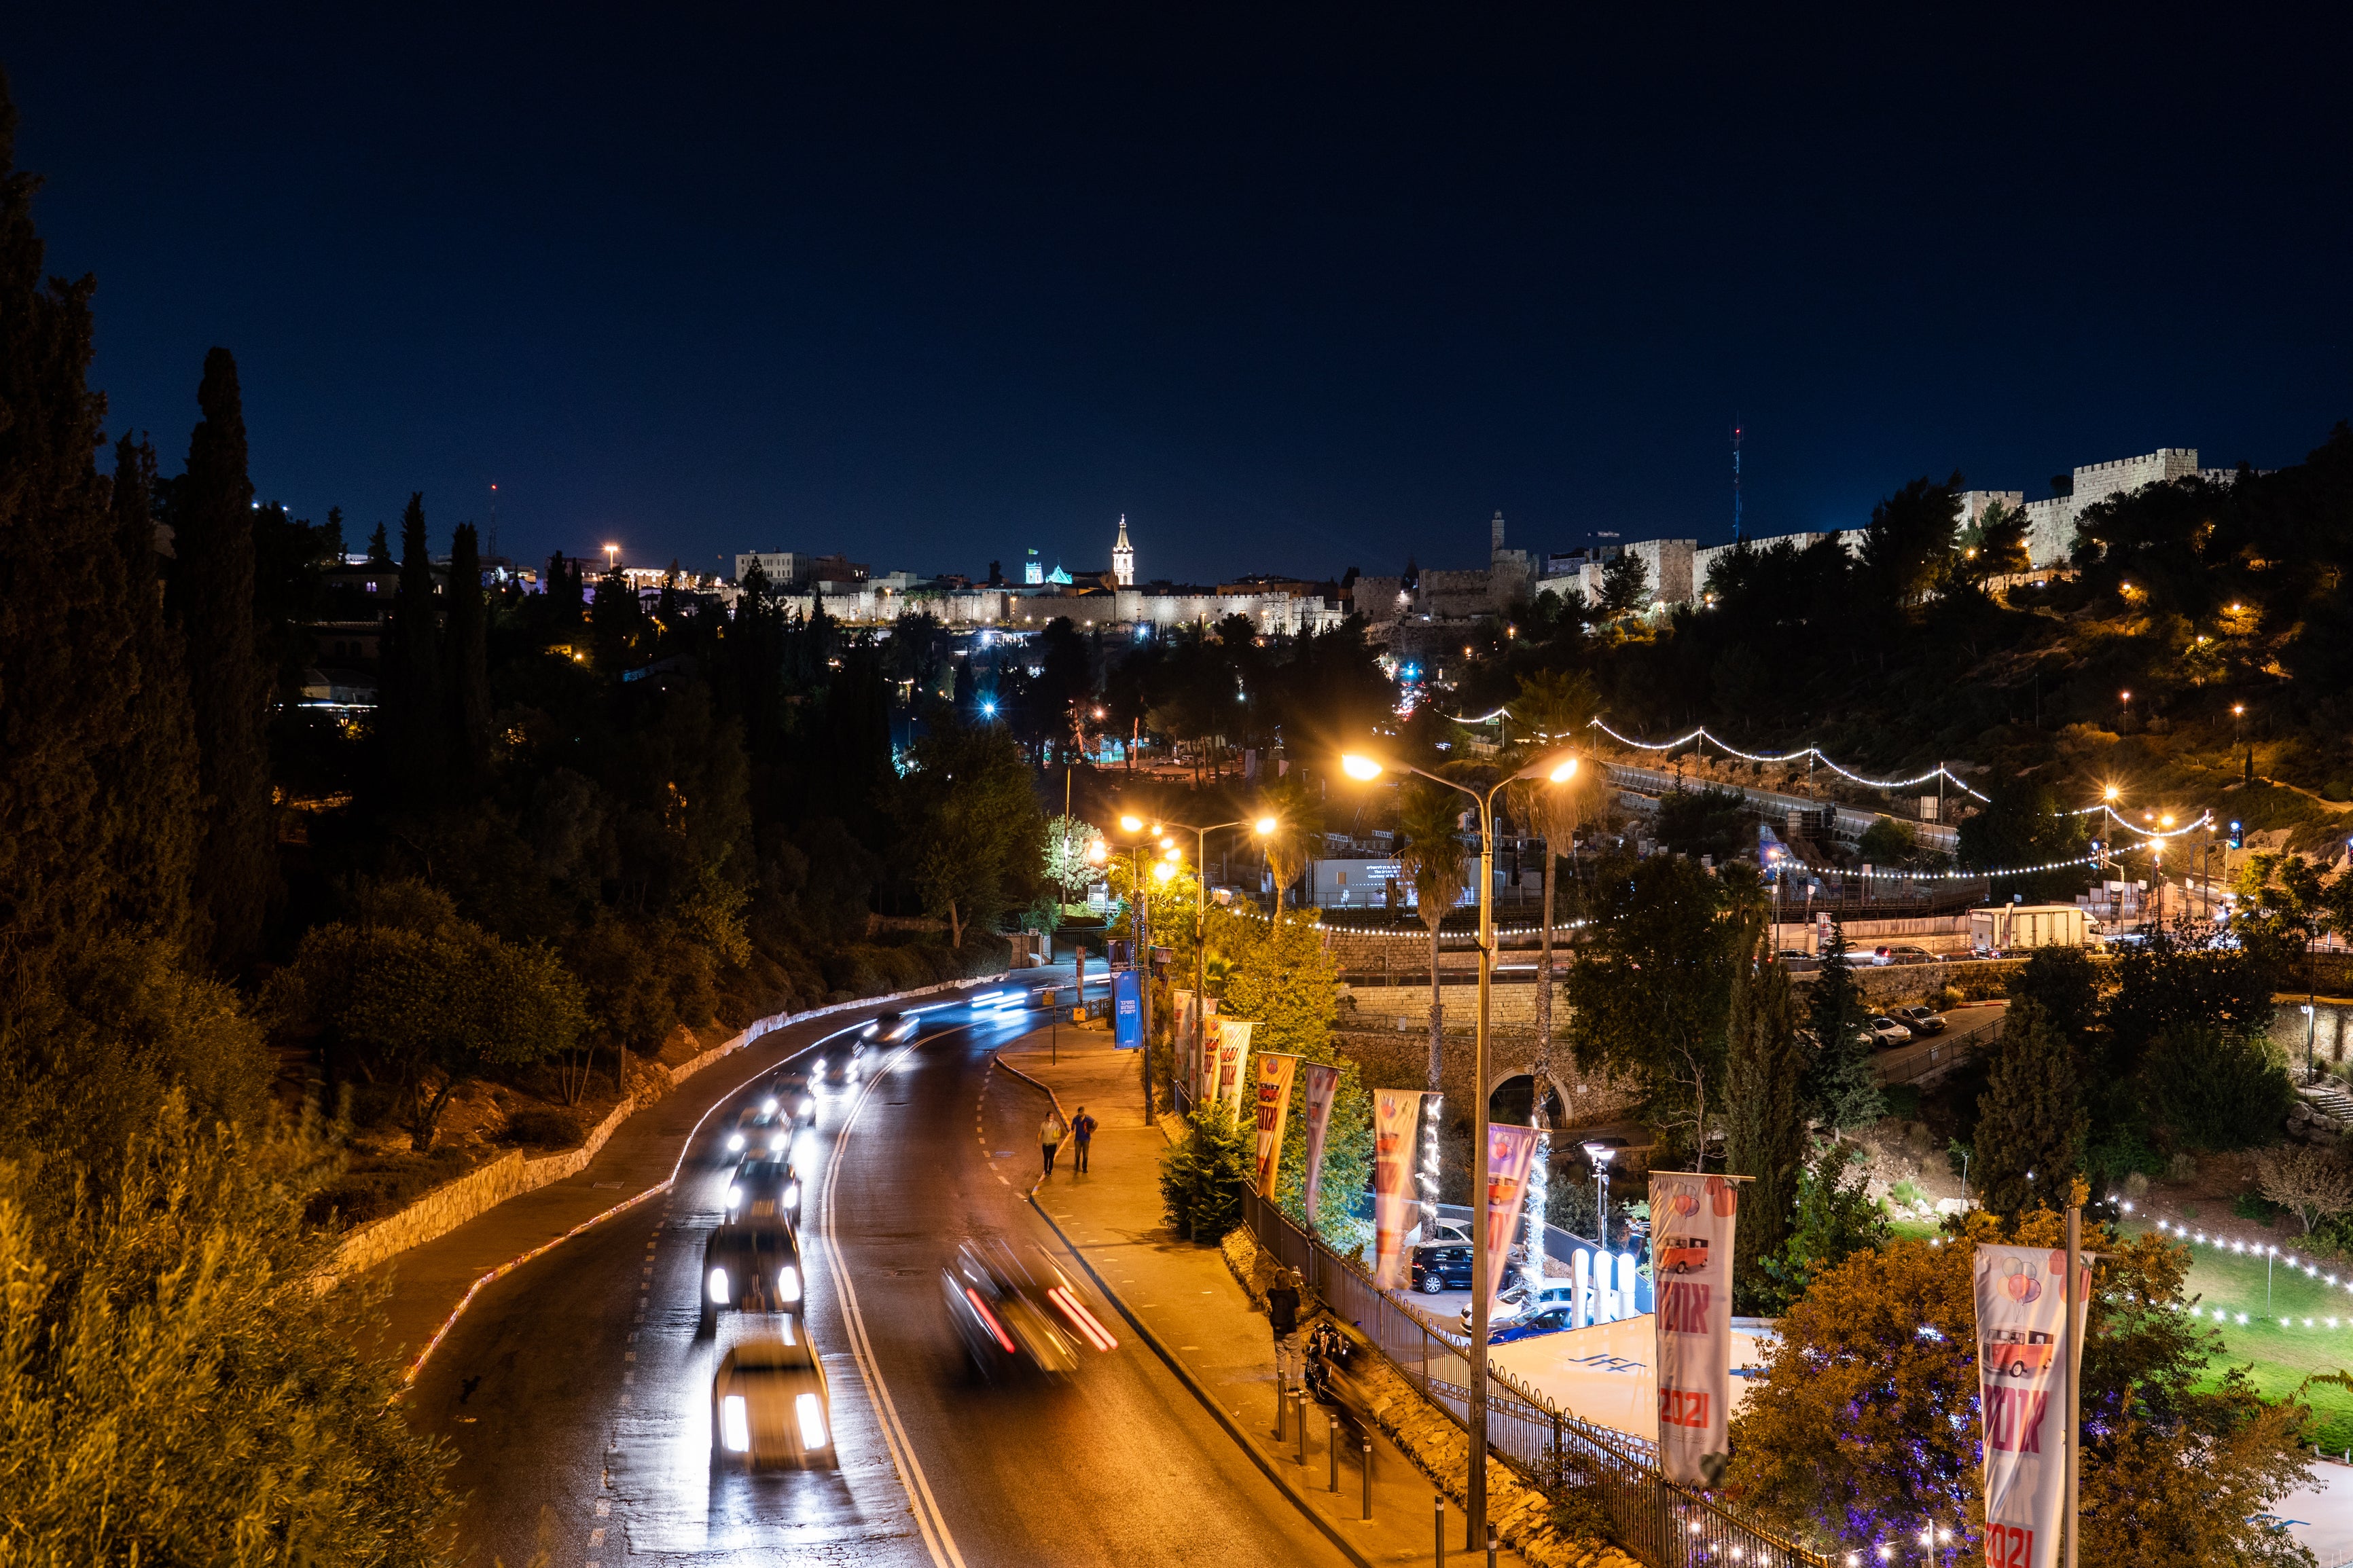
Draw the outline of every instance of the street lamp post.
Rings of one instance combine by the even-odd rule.
[[[1131,814],[1119,818],[1119,829],[1131,838],[1132,895],[1134,902],[1131,921],[1138,984],[1140,1073],[1145,1119],[1150,1124],[1154,1112],[1151,1059],[1152,1049],[1151,1023],[1147,857],[1154,847],[1169,847],[1157,823],[1149,824]],[[1153,858],[1151,879],[1166,881],[1175,873],[1173,861]],[[1113,1026],[1115,1037],[1117,1028],[1115,986],[1113,981]],[[1090,858],[1101,859],[1091,846]]]
[[[1593,1167],[1598,1184],[1597,1217],[1598,1240],[1606,1254],[1610,1245],[1608,1231],[1608,1199],[1610,1164],[1616,1152],[1613,1148],[1595,1142],[1588,1142],[1582,1146]]]
[[[1479,822],[1479,938],[1478,999],[1474,1044],[1472,1160],[1472,1312],[1467,1418],[1470,1454],[1466,1489],[1466,1549],[1474,1548],[1485,1531],[1488,1391],[1489,1282],[1491,1271],[1484,1199],[1489,1184],[1489,1040],[1494,934],[1493,914],[1493,799],[1507,784],[1533,777],[1561,784],[1575,777],[1579,761],[1571,754],[1552,764],[1527,767],[1499,780],[1484,792],[1409,764],[1388,763],[1354,753],[1343,756],[1342,770],[1349,778],[1366,783],[1391,766],[1468,795],[1477,805]]]

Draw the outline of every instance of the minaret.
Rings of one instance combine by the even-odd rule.
[[[1121,514],[1117,539],[1112,553],[1112,559],[1115,585],[1123,587],[1134,586],[1135,553],[1128,539],[1124,514]]]

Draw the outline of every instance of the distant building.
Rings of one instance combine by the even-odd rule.
[[[1112,552],[1112,572],[1116,588],[1133,587],[1135,580],[1135,552],[1129,541],[1124,513],[1120,516],[1117,538]]]
[[[739,585],[744,581],[753,564],[757,563],[771,586],[796,585],[804,580],[809,558],[807,554],[794,552],[754,552],[738,553],[734,558],[734,580]]]
[[[1042,561],[1037,549],[1032,547],[1026,552],[1023,580],[1024,584],[1034,586],[1045,584],[1046,580]]]

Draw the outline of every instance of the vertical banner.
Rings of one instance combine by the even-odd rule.
[[[1975,1255],[1975,1289],[1983,1435],[1986,1562],[1996,1568],[2052,1568],[2058,1559],[2065,1489],[2064,1357],[2073,1352],[2063,1298],[2067,1254],[2062,1249],[1979,1244]],[[2080,1336],[2087,1309],[2092,1256],[2086,1252],[2078,1286],[2074,1333]]]
[[[1219,1004],[1215,997],[1205,996],[1198,999],[1198,1020],[1201,1037],[1196,1061],[1196,1103],[1206,1103],[1215,1097],[1220,1041],[1220,1026],[1217,1016]]]
[[[1112,977],[1115,1048],[1134,1050],[1143,1045],[1140,1002],[1142,976],[1135,969],[1115,972]]]
[[[1195,1007],[1195,994],[1187,989],[1171,987],[1173,1031],[1172,1035],[1173,1079],[1189,1092],[1197,1079],[1192,1023]]]
[[[1505,1279],[1512,1236],[1523,1220],[1528,1175],[1540,1134],[1532,1127],[1490,1123],[1488,1133],[1488,1182],[1485,1216],[1489,1321],[1493,1321],[1495,1300]]]
[[[1422,1092],[1384,1089],[1375,1091],[1375,1131],[1376,1288],[1386,1289],[1403,1288],[1409,1279],[1402,1249],[1417,1152],[1416,1135]]]
[[[1253,1021],[1221,1020],[1219,1024],[1217,1093],[1238,1120],[1242,1116],[1243,1079]]]
[[[1299,1059],[1298,1056],[1263,1051],[1258,1055],[1255,1089],[1256,1142],[1256,1187],[1261,1199],[1275,1198],[1283,1136],[1286,1129],[1290,1096]]]
[[[1325,1064],[1309,1063],[1303,1068],[1305,1130],[1304,1212],[1311,1227],[1318,1216],[1322,1156],[1335,1094],[1341,1077],[1339,1067]]]
[[[1650,1177],[1660,1461],[1667,1479],[1684,1485],[1714,1486],[1728,1455],[1727,1426],[1730,1388],[1731,1258],[1739,1191],[1731,1178],[1655,1172]],[[1630,1270],[1620,1269],[1624,1310],[1630,1315],[1635,1304]]]

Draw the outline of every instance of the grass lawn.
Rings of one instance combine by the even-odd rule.
[[[2309,1373],[2353,1370],[2353,1290],[2346,1287],[2353,1270],[2338,1265],[2321,1264],[2319,1279],[2279,1264],[2273,1268],[2268,1306],[2266,1299],[2266,1263],[2262,1259],[2193,1242],[2187,1291],[2208,1327],[2220,1331],[2222,1351],[2212,1364],[2217,1372],[2229,1365],[2248,1365],[2253,1384],[2269,1397],[2289,1395]],[[2353,1391],[2319,1386],[2305,1393],[2320,1421],[2316,1437],[2322,1447],[2341,1452],[2353,1445]],[[2147,1226],[2130,1226],[2126,1234],[2145,1234]],[[2217,1308],[2228,1314],[2225,1321],[2214,1321]],[[2324,1282],[2333,1273],[2340,1282],[2333,1287]]]

